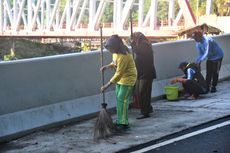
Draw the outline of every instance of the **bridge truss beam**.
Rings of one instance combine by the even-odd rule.
[[[133,8],[134,5],[138,5],[138,25],[136,28],[140,31],[145,30],[144,34],[154,34],[151,32],[157,28],[157,4],[159,0],[151,0],[151,4],[146,14],[144,14],[144,4],[145,0],[71,0],[67,0],[65,4],[62,4],[61,0],[0,0],[0,36],[42,36],[58,37],[61,36],[73,36],[98,35],[98,29],[105,9],[109,3],[112,3],[113,11],[113,17],[111,26],[105,30],[108,34],[121,33],[128,30],[127,28],[128,24],[129,10]],[[177,23],[183,14],[185,20],[193,24],[196,22],[189,6],[188,0],[177,0],[181,8],[176,18],[175,17],[175,0],[166,0],[169,6],[168,15],[169,26],[176,26]],[[212,0],[208,0],[207,0],[210,7]]]

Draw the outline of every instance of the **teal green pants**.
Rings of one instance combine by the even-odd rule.
[[[116,84],[116,92],[117,108],[116,106],[117,110],[117,124],[122,124],[127,125],[129,124],[128,119],[128,110],[130,98],[132,94],[133,90],[133,86],[124,85]]]

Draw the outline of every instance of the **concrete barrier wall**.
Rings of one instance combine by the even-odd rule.
[[[1,100],[0,115],[42,106],[47,105],[58,103],[69,100],[92,95],[99,94],[100,80],[99,66],[100,62],[99,52],[91,52],[93,53],[74,54],[32,59],[15,61],[5,62],[0,63],[0,71],[1,73],[0,78],[1,82],[0,87],[1,92],[0,93]]]
[[[0,141],[2,141],[16,137],[25,132],[45,126],[83,117],[88,114],[96,113],[100,111],[102,99],[100,93],[100,87],[101,85],[99,68],[100,66],[100,52],[92,52],[90,53],[80,53],[22,60],[5,62],[0,62],[0,78],[1,82],[0,87],[0,130]],[[157,73],[157,79],[154,81],[152,95],[157,96],[164,94],[163,87],[169,83],[169,79],[182,74],[177,68],[178,64],[182,61],[194,61],[197,55],[195,48],[195,42],[191,40],[187,40],[185,41],[179,41],[154,44],[153,46],[154,50],[155,62]],[[221,74],[221,78],[230,76],[230,44],[230,35],[216,36],[215,38],[222,47],[225,54]],[[106,101],[108,104],[108,108],[114,108],[116,103],[113,88],[111,88],[106,94]],[[105,51],[105,63],[109,63],[111,59],[111,54]],[[106,80],[108,80],[112,74],[112,72],[106,73]]]

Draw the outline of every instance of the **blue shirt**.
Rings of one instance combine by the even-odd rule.
[[[196,46],[197,51],[198,49],[199,55],[197,58],[196,62],[199,63],[204,60],[205,60],[206,56],[208,60],[217,60],[223,58],[224,53],[223,52],[219,45],[211,38],[209,37],[204,37],[203,35],[203,39],[202,42],[198,42],[197,41]]]

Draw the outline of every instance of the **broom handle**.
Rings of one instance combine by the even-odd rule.
[[[102,27],[100,24],[100,35],[101,47],[101,51],[100,51],[101,53],[100,56],[101,54],[100,58],[101,66],[102,68],[104,64],[103,61],[103,46],[102,31]],[[104,86],[104,71],[101,71],[101,74],[102,86]],[[103,103],[104,105],[105,103],[105,95],[104,91],[102,91]]]
[[[131,40],[133,37],[133,28],[132,15],[132,9],[130,9],[130,28],[131,36]],[[132,49],[132,54],[134,59],[134,53]]]

